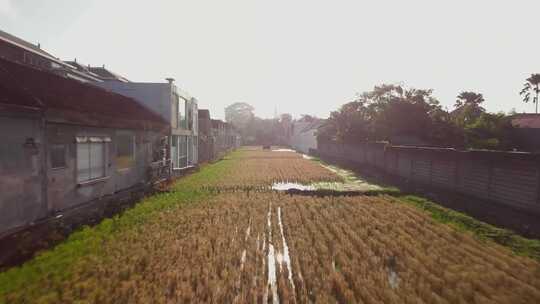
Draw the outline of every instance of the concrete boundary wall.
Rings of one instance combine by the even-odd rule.
[[[485,200],[510,206],[540,214],[540,155],[531,153],[487,151],[459,151],[451,149],[394,146],[382,143],[368,143],[352,145],[329,142],[319,142],[317,152],[321,157],[349,162],[360,165],[367,165],[378,168],[386,173],[403,179],[407,181],[472,196]]]

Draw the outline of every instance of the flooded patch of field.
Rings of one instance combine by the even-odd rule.
[[[296,190],[310,192],[321,190],[323,191],[328,190],[338,192],[364,192],[376,190],[381,190],[382,188],[376,185],[370,184],[366,182],[360,181],[355,182],[347,182],[343,183],[337,182],[323,182],[315,183],[308,185],[303,185],[298,183],[282,182],[274,183],[271,188],[272,190],[283,191],[287,191]]]
[[[272,185],[272,190],[283,191],[293,190],[309,191],[313,191],[317,189],[313,186],[307,185],[303,185],[298,183],[288,182],[277,182]]]

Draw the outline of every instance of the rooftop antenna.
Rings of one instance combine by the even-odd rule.
[[[176,80],[174,78],[168,77],[170,78],[165,78],[165,80],[167,80],[169,84],[171,84]]]

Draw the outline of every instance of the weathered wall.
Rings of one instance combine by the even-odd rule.
[[[116,137],[121,130],[106,128],[98,128],[50,123],[43,128],[41,118],[0,116],[0,137],[3,141],[0,145],[0,234],[15,228],[23,227],[34,221],[46,218],[56,212],[66,210],[131,188],[140,189],[149,177],[148,168],[153,160],[153,146],[157,147],[163,135],[152,131],[122,130],[124,132],[131,132],[135,137],[135,163],[130,167],[121,169],[116,166]],[[112,142],[106,143],[105,155],[106,177],[96,182],[81,183],[77,182],[77,159],[76,136],[87,136],[110,137]],[[65,145],[65,166],[58,168],[52,168],[51,155],[51,145]]]
[[[42,131],[40,127],[41,119],[0,117],[0,137],[2,141],[0,145],[0,233],[12,228],[25,225],[46,215],[47,209],[44,203],[42,187],[44,173],[41,166],[42,152]],[[36,145],[31,145],[32,140]]]
[[[119,130],[102,128],[94,128],[78,126],[55,124],[48,124],[47,129],[48,143],[66,144],[66,166],[62,168],[52,169],[49,157],[47,166],[48,170],[48,184],[47,188],[49,209],[53,211],[58,211],[85,203],[135,186],[144,183],[147,177],[147,167],[152,161],[152,144],[159,140],[159,135],[153,132],[133,131],[122,130],[125,132],[129,132],[135,135],[135,163],[132,167],[120,169],[115,161],[116,153],[116,137]],[[75,136],[107,136],[111,138],[112,142],[106,144],[106,179],[101,182],[79,185],[76,176],[76,145]]]
[[[334,143],[318,142],[318,153],[323,157],[348,161],[353,163],[370,165],[378,168],[389,174],[400,177],[406,180],[425,185],[469,195],[494,202],[504,204],[533,212],[540,213],[540,155],[525,153],[480,151],[458,151],[451,149],[442,149],[411,147],[392,146],[383,144],[368,144],[350,145]]]

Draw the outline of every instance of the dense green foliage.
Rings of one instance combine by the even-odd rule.
[[[332,112],[326,124],[319,129],[319,140],[329,140],[347,143],[356,143],[366,141],[386,141],[397,144],[410,144],[434,146],[464,148],[487,149],[499,149],[504,150],[513,148],[510,133],[512,128],[509,117],[501,113],[497,114],[487,113],[481,105],[484,101],[482,94],[471,92],[462,92],[458,95],[453,111],[448,111],[442,108],[430,89],[423,89],[405,88],[404,86],[384,84],[376,87],[371,91],[362,93],[356,100],[342,106],[339,110]]]

